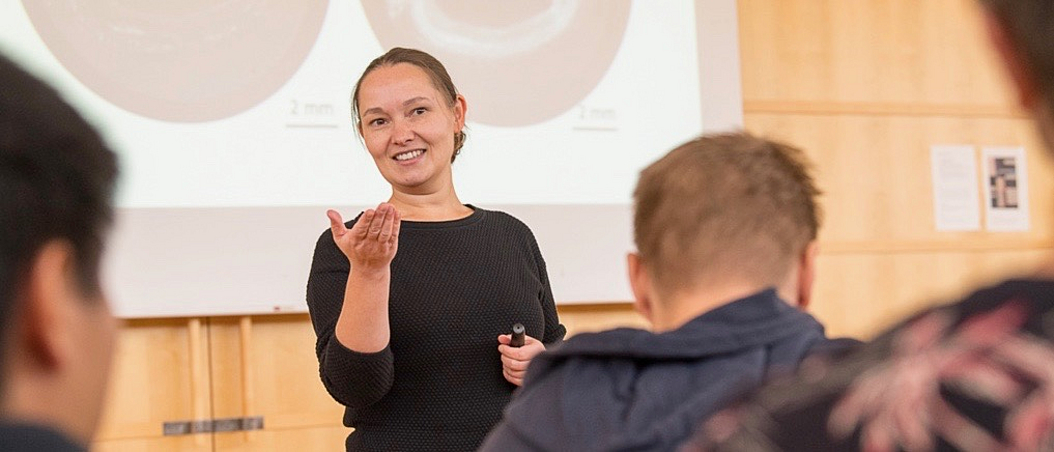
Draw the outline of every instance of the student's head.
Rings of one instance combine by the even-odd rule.
[[[1048,146],[1054,149],[1054,3],[1049,0],[980,0],[987,12],[986,17],[990,37],[1010,76],[1015,87],[1019,103],[1036,118]]]
[[[108,376],[115,326],[99,283],[99,268],[106,235],[113,214],[111,203],[117,169],[115,157],[93,129],[53,90],[0,55],[0,417],[48,424],[83,442],[88,441],[96,428]]]
[[[710,294],[734,294],[776,287],[788,302],[804,307],[808,303],[816,236],[820,222],[820,209],[815,200],[819,193],[811,176],[806,158],[799,149],[742,133],[702,136],[681,145],[642,171],[634,195],[634,236],[638,252],[629,256],[630,276],[638,302],[647,315],[652,304],[679,300],[704,291]]]
[[[460,103],[464,109],[464,102],[443,64],[430,54],[419,50],[395,47],[373,60],[367,67],[357,82],[352,97],[352,111],[357,129],[365,140],[368,125],[368,121],[364,121],[361,93],[363,84],[367,77],[379,69],[388,68],[398,65],[408,65],[417,69],[427,78],[435,92],[438,101],[448,109],[456,110]],[[466,139],[466,135],[462,129],[464,124],[464,114],[462,110],[459,127],[452,134],[453,146],[449,161],[454,162]]]

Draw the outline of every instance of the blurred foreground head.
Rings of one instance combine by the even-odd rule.
[[[986,23],[991,41],[1013,83],[1018,103],[1034,117],[1048,149],[1054,149],[1054,3],[1049,0],[981,0],[986,16]]]
[[[0,55],[0,414],[4,423],[30,423],[54,428],[83,446],[89,442],[97,426],[109,372],[115,325],[99,283],[99,267],[107,231],[113,216],[112,200],[117,172],[116,158],[92,127],[52,89]]]

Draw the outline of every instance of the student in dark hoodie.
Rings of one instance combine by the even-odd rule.
[[[802,152],[790,146],[739,133],[700,137],[677,148],[642,172],[634,196],[634,224],[637,252],[628,255],[628,271],[637,309],[651,322],[652,331],[623,328],[594,334],[582,334],[534,358],[523,387],[506,409],[504,420],[492,431],[481,450],[670,450],[689,436],[694,426],[743,391],[757,386],[773,374],[793,370],[809,354],[836,350],[851,343],[826,339],[822,325],[804,311],[810,300],[815,267],[820,210],[816,200],[818,193]]]

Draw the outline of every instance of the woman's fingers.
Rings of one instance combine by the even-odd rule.
[[[363,213],[359,219],[353,226],[352,231],[356,237],[363,238],[367,236],[370,224],[376,216],[376,211],[369,209]]]
[[[532,359],[539,353],[545,350],[544,344],[537,340],[529,336],[525,336],[525,345],[522,347],[511,347],[507,345],[510,339],[510,335],[499,335],[497,339],[499,343],[498,348],[502,365],[502,371],[506,380],[518,386],[522,386],[524,377]]]
[[[337,246],[356,267],[369,268],[378,268],[390,264],[398,246],[398,233],[402,218],[395,209],[394,205],[382,201],[375,209],[368,209],[361,214],[350,229],[345,225],[344,220],[337,211],[331,209],[325,212],[330,221],[330,229]]]
[[[498,338],[499,345],[498,350],[500,354],[511,359],[528,362],[541,352],[545,351],[545,347],[543,343],[536,339],[530,336],[525,336],[525,344],[521,347],[512,347],[507,345],[511,336],[507,335],[499,335]]]
[[[392,210],[395,211],[395,219],[392,223],[392,235],[390,239],[393,245],[398,243],[398,231],[399,227],[403,224],[403,216],[399,215],[397,210],[396,211],[393,207]]]
[[[523,382],[522,376],[518,376],[511,374],[506,370],[503,370],[503,375],[506,380],[513,384],[517,386],[522,386]]]
[[[379,236],[383,227],[388,210],[388,206],[384,203],[381,203],[378,207],[374,215],[369,222],[367,239],[377,239]]]
[[[385,214],[382,222],[378,236],[378,240],[382,243],[386,243],[390,241],[395,214],[395,209],[391,206],[386,206]]]
[[[348,231],[340,214],[340,213],[335,210],[329,209],[326,213],[330,221],[331,225],[331,231],[334,237],[339,237],[343,235]]]
[[[503,355],[501,358],[504,367],[507,371],[514,372],[524,372],[528,367],[530,361],[523,361],[508,357]]]
[[[365,210],[350,229],[345,226],[339,213],[333,209],[327,211],[333,236],[338,246],[353,263],[366,267],[390,264],[397,248],[397,239],[401,218],[393,205],[386,203],[382,203],[375,209]]]
[[[393,237],[398,236],[398,221],[399,223],[398,213],[393,205],[389,211],[390,215],[385,215],[385,223],[383,228],[380,232],[380,236],[378,237],[381,241],[394,242]]]

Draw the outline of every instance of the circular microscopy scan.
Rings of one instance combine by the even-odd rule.
[[[529,0],[505,1],[483,0],[445,1],[439,0],[363,0],[362,4],[375,34],[384,48],[409,47],[424,50],[436,56],[447,68],[459,89],[468,99],[470,120],[484,124],[513,127],[535,124],[557,117],[583,100],[597,85],[607,71],[621,44],[627,25],[631,6],[629,0],[594,1],[590,0]]]
[[[24,0],[23,5],[37,32],[60,63],[84,85],[112,104],[145,117],[172,122],[202,122],[230,117],[259,104],[286,83],[303,62],[317,39],[328,5],[328,0],[304,1],[272,0],[190,0],[168,1],[114,0]]]

